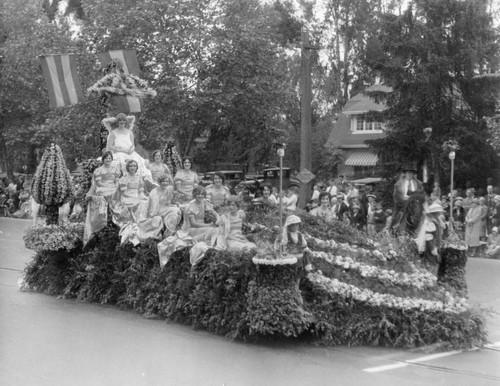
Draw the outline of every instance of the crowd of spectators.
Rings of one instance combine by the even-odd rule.
[[[0,186],[0,214],[6,217],[26,218],[30,218],[31,214],[30,211],[30,198],[31,198],[29,186],[29,181],[27,181],[24,175],[19,175],[11,179],[6,177],[2,178]]]

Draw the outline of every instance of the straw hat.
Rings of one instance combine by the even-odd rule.
[[[437,213],[442,212],[444,211],[443,207],[440,204],[434,203],[430,205],[429,205],[426,210],[425,212],[428,213]]]

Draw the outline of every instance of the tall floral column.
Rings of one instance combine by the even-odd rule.
[[[246,319],[249,326],[250,335],[263,336],[297,336],[309,329],[312,319],[312,315],[304,309],[303,299],[299,287],[299,280],[301,273],[298,263],[297,258],[275,258],[271,254],[267,256],[259,255],[251,259],[257,268],[257,277],[249,283],[247,297],[247,310]]]
[[[59,146],[52,143],[45,151],[35,173],[32,185],[32,192],[33,198],[38,204],[45,205],[46,209],[46,221],[47,225],[58,224],[59,208],[73,197],[74,191],[69,170],[66,167],[62,152]]]

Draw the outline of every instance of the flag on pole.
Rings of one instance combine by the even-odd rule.
[[[131,74],[136,76],[140,76],[140,69],[135,50],[113,50],[97,54],[99,60],[104,68],[113,60],[118,60],[122,63],[124,74]],[[131,96],[115,96],[113,99],[116,106],[119,111],[125,113],[141,112],[141,104],[139,98]]]
[[[47,86],[51,108],[59,107],[76,104],[84,100],[84,96],[76,68],[75,56],[72,54],[58,54],[56,55],[41,55],[40,57],[43,75]]]

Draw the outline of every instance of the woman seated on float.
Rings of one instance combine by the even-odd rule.
[[[174,178],[175,187],[178,197],[181,202],[187,202],[194,198],[193,190],[198,184],[198,174],[191,169],[192,164],[190,159],[186,158],[183,161],[183,169],[178,170]]]
[[[283,229],[282,234],[278,236],[275,242],[275,249],[279,252],[286,258],[297,258],[299,268],[309,271],[313,268],[310,261],[310,251],[304,236],[299,230],[300,229],[301,219],[295,215],[291,215],[287,217]]]
[[[104,151],[102,155],[102,165],[95,169],[93,175],[93,186],[89,192],[97,196],[102,196],[109,202],[117,191],[118,183],[121,174],[120,169],[113,165],[113,154],[109,151]]]
[[[92,234],[97,232],[106,226],[108,217],[108,205],[113,203],[116,197],[120,174],[120,170],[112,164],[113,160],[113,154],[109,151],[105,151],[102,155],[102,165],[95,169],[93,174],[92,185],[86,196],[86,199],[88,203],[83,241],[86,245]]]
[[[259,197],[254,199],[253,202],[258,205],[261,204],[268,207],[276,207],[278,202],[277,201],[276,197],[272,194],[272,189],[271,185],[265,183],[262,187],[262,196]]]
[[[327,221],[332,222],[336,219],[336,217],[330,205],[330,196],[328,192],[321,192],[319,195],[320,206],[313,209],[309,212],[312,216],[320,217]]]
[[[236,196],[228,196],[228,204],[226,212],[220,218],[219,223],[222,228],[221,235],[222,237],[218,240],[224,239],[226,246],[217,244],[220,249],[236,250],[251,249],[256,248],[256,245],[246,239],[242,232],[243,222],[246,216],[245,212],[240,209],[240,199]]]
[[[137,221],[146,217],[146,211],[148,199],[144,194],[144,183],[141,177],[138,173],[138,163],[134,160],[129,160],[126,164],[126,168],[127,174],[119,179],[120,203],[127,207],[129,209],[130,213],[134,215],[134,220]]]
[[[155,185],[160,186],[159,179],[160,176],[166,175],[168,180],[169,185],[173,185],[174,181],[170,170],[167,165],[163,163],[162,151],[158,150],[155,150],[152,155],[154,161],[148,165],[148,169],[151,171],[152,179]]]
[[[223,185],[225,178],[222,173],[216,172],[213,176],[213,183],[206,187],[206,195],[208,200],[213,204],[215,209],[217,209],[226,204],[228,199],[230,195],[229,189]]]
[[[183,230],[196,242],[204,242],[209,246],[215,246],[219,232],[218,226],[216,224],[219,219],[219,215],[213,210],[213,205],[206,200],[206,192],[204,188],[200,186],[196,186],[192,192],[194,199],[185,207]],[[212,217],[212,221],[209,223],[205,223],[205,216]]]
[[[135,116],[127,116],[123,113],[119,113],[114,117],[104,118],[101,123],[108,129],[109,133],[107,140],[107,150],[112,152],[114,160],[113,164],[117,166],[121,171],[122,175],[126,175],[126,162],[131,159],[137,162],[139,174],[144,178],[150,180],[152,175],[145,165],[145,160],[137,153],[135,151],[133,128],[135,121]]]
[[[164,238],[174,234],[176,230],[177,225],[180,221],[181,217],[181,210],[175,205],[171,203],[174,196],[174,189],[171,183],[171,176],[166,174],[161,174],[157,179],[159,186],[155,188],[150,192],[147,213],[149,220],[160,216],[161,220],[160,226],[165,228],[163,235]]]

